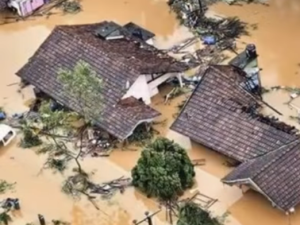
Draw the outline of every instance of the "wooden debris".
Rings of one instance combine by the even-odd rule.
[[[123,194],[126,188],[131,186],[131,178],[124,178],[124,176],[123,176],[119,178],[111,181],[110,182],[106,182],[99,185],[100,184],[96,184],[90,183],[89,185],[89,189],[91,194],[100,194],[102,198],[106,198],[104,199],[110,198],[118,191]]]
[[[202,166],[206,164],[206,159],[194,159],[196,160],[191,160],[193,165],[196,166]]]

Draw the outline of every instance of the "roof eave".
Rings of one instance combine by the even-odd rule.
[[[270,201],[273,207],[275,207],[280,210],[286,213],[288,213],[288,211],[282,208],[272,200],[272,198],[265,193],[251,178],[245,178],[241,179],[232,179],[228,180],[224,179],[221,179],[222,182],[229,185],[233,185],[237,183],[249,184],[251,185],[266,198]],[[290,207],[293,208],[295,207]]]

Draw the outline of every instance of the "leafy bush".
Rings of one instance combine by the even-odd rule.
[[[183,194],[184,190],[191,187],[194,183],[193,179],[195,175],[194,168],[185,150],[177,144],[165,138],[157,138],[154,142],[146,146],[136,166],[133,168],[132,173],[133,185],[138,188],[149,197],[157,197],[162,200],[169,200],[174,199],[179,195]]]
[[[205,211],[198,207],[195,203],[191,202],[188,202],[181,206],[179,212],[179,218],[177,222],[177,225],[220,225],[220,223],[216,218],[212,218],[209,213]]]

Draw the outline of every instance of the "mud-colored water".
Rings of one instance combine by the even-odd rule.
[[[28,21],[0,26],[0,57],[1,65],[0,104],[10,113],[21,112],[26,110],[25,102],[30,98],[31,94],[29,90],[18,92],[18,85],[12,85],[20,80],[14,74],[34,52],[51,31],[56,24],[78,24],[98,22],[104,20],[114,20],[120,23],[132,21],[154,32],[157,36],[155,43],[159,48],[168,48],[180,40],[190,36],[186,28],[180,27],[166,5],[164,0],[83,0],[83,12],[76,15],[54,15],[48,19],[40,17]],[[15,192],[6,194],[6,196],[18,196],[22,205],[22,214],[14,216],[14,224],[22,224],[37,220],[37,213],[45,214],[46,219],[66,219],[77,225],[94,224],[113,225],[120,224],[124,225],[131,224],[133,219],[141,219],[146,210],[155,211],[159,205],[152,200],[147,199],[139,193],[133,190],[129,190],[123,195],[118,195],[109,201],[96,201],[101,210],[97,210],[88,202],[83,199],[75,202],[61,193],[60,187],[63,176],[46,171],[37,176],[44,161],[43,157],[37,157],[33,151],[18,148],[17,141],[9,147],[1,150],[0,159],[0,178],[13,182],[17,182]],[[300,3],[296,0],[272,0],[269,7],[258,5],[246,5],[242,7],[219,4],[213,7],[213,10],[223,15],[238,16],[243,20],[252,24],[257,24],[257,30],[250,30],[252,36],[240,38],[239,47],[244,47],[243,42],[251,42],[256,44],[260,56],[259,61],[262,68],[262,82],[264,86],[283,85],[300,85],[299,72],[300,72],[298,51],[300,47],[299,41],[300,31]],[[206,159],[206,164],[197,169],[197,189],[203,193],[219,200],[211,209],[217,216],[228,210],[232,213],[227,224],[260,225],[270,224],[275,225],[288,224],[287,217],[282,213],[272,208],[268,201],[256,193],[248,192],[243,196],[238,188],[225,186],[220,183],[219,179],[232,170],[223,164],[227,161],[224,157],[197,144],[193,143],[188,151],[192,159]],[[108,159],[88,158],[83,161],[83,166],[88,172],[95,171],[94,179],[100,182],[123,176],[130,176],[129,171],[135,164],[141,151],[117,150]],[[165,123],[154,126],[164,136],[170,135],[169,127],[173,120],[173,114],[177,112],[176,105],[182,101],[183,97],[172,100],[168,105],[163,104],[163,95],[167,93],[168,89],[163,89],[160,94],[153,99],[153,107],[164,113],[158,121],[167,119]],[[283,119],[288,120],[289,115],[296,115],[296,111],[282,104],[289,98],[287,94],[279,92],[266,95],[264,99],[284,113]],[[160,213],[155,219],[155,225],[164,224],[164,214]],[[292,224],[300,224],[300,215],[292,216]],[[174,138],[183,145],[185,141],[179,136]]]

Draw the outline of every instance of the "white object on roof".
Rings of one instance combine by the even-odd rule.
[[[16,134],[16,132],[9,126],[2,124],[0,124],[0,146],[3,145],[1,146],[6,146],[15,138]]]

